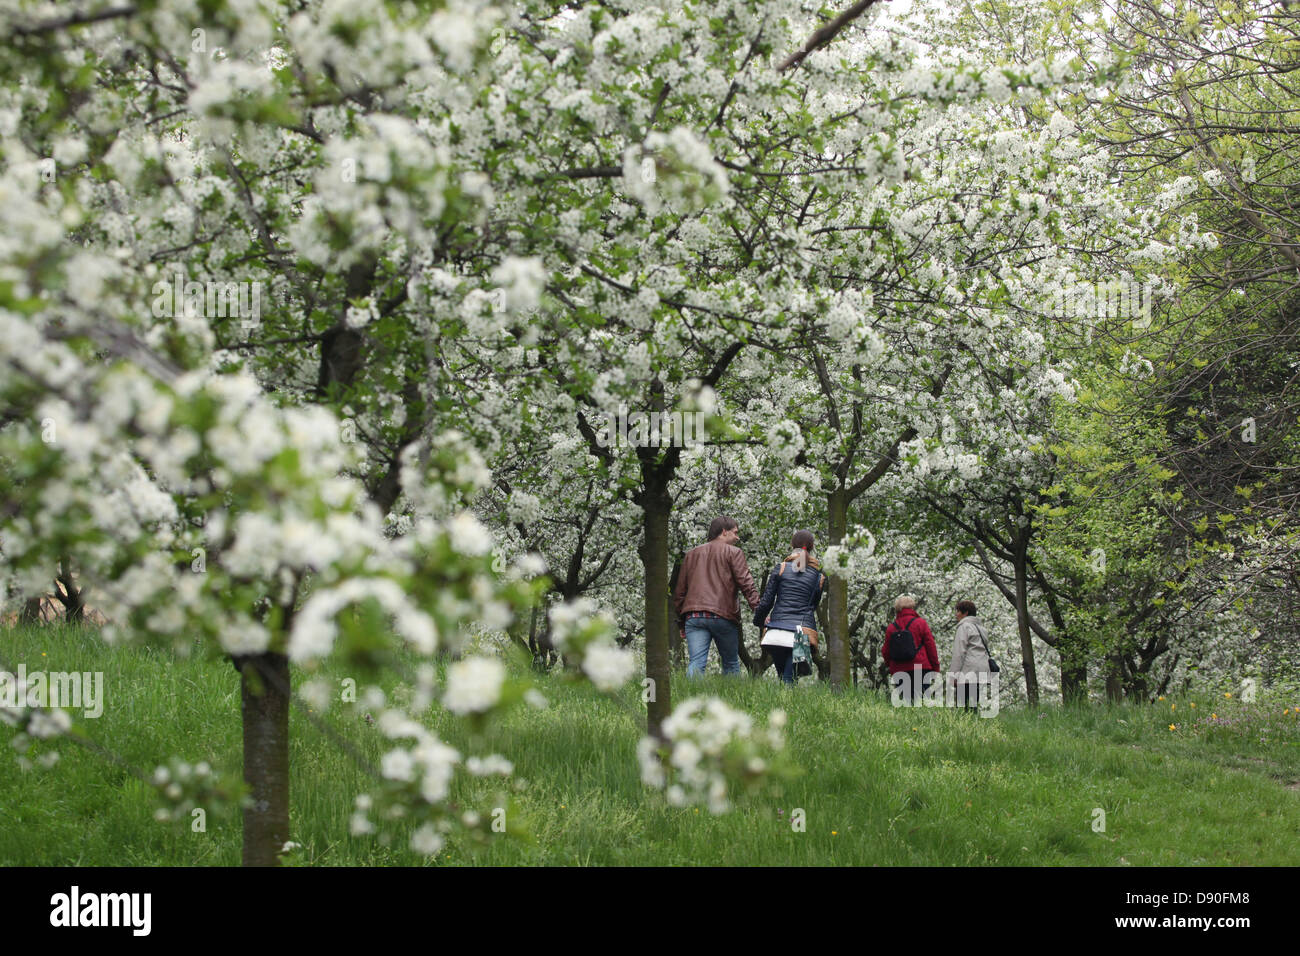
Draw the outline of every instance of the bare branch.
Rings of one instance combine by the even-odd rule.
[[[798,67],[809,54],[829,44],[841,31],[873,5],[878,0],[859,0],[859,1],[813,33],[801,48],[793,53],[776,68],[779,73]]]

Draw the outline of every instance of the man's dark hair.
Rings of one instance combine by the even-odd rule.
[[[736,529],[738,525],[734,519],[724,516],[719,516],[712,520],[709,526],[707,540],[712,541],[725,531]]]
[[[976,605],[972,602],[968,600],[964,600],[956,603],[955,608],[957,611],[970,616],[976,615]]]
[[[810,531],[804,530],[798,530],[793,534],[792,547],[796,549],[800,548],[810,551],[814,551],[814,536]]]

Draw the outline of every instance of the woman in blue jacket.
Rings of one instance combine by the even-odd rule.
[[[814,538],[810,531],[800,530],[793,535],[791,554],[770,572],[765,589],[754,615],[754,624],[765,629],[760,644],[769,652],[783,681],[788,684],[794,684],[796,664],[811,661],[817,642],[815,609],[826,587],[826,579],[814,554]]]

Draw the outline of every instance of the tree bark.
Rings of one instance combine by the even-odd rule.
[[[409,378],[402,395],[406,416],[396,447],[392,451],[392,456],[380,479],[370,490],[370,496],[385,516],[391,511],[401,493],[400,480],[400,461],[403,451],[421,436],[425,426],[427,414],[416,378]]]
[[[647,702],[647,729],[650,736],[663,739],[662,725],[671,711],[669,621],[667,596],[668,588],[668,544],[671,503],[666,482],[651,470],[642,470],[645,483],[638,499],[643,511],[643,539],[640,551],[644,572],[645,639],[646,649],[646,677],[651,681],[649,698]]]
[[[831,689],[841,692],[851,683],[848,623],[848,606],[847,583],[843,577],[828,571],[826,654]],[[847,531],[847,516],[848,492],[841,485],[828,495],[828,539],[830,545],[837,545],[843,542]]]
[[[771,662],[770,654],[761,646],[761,639],[764,629],[759,626],[758,631],[760,638],[759,657],[756,661],[749,653],[746,645],[744,633],[744,624],[745,618],[743,610],[742,612],[740,628],[739,653],[742,663],[747,669],[752,678],[757,678],[764,672]],[[760,595],[764,594],[771,573],[770,569],[764,571],[763,576],[756,586],[757,590]]]
[[[1025,529],[1019,529],[1016,535],[1013,565],[1014,569],[1017,622],[1022,654],[1022,661],[1028,702],[1031,707],[1037,707],[1039,703],[1039,691],[1027,603],[1027,561],[1028,535],[1024,533]]]
[[[1062,634],[1058,648],[1061,664],[1061,690],[1063,704],[1085,704],[1088,700],[1087,677],[1087,660],[1083,648],[1079,646],[1079,642]]]
[[[676,589],[681,570],[682,560],[680,557],[675,560],[672,572],[669,579],[667,599],[669,603],[668,615],[670,623],[669,636],[671,666],[682,667],[685,663],[685,644],[683,636],[684,626],[684,621],[677,616],[672,596],[676,593]]]
[[[65,556],[61,561],[54,591],[56,597],[64,607],[64,617],[66,622],[72,624],[82,624],[85,619],[84,611],[85,605],[82,589],[76,584],[71,559]]]
[[[277,866],[283,847],[289,836],[289,693],[290,683],[288,657],[282,654],[265,653],[236,658],[234,662],[241,675],[241,702],[243,733],[243,779],[249,789],[250,804],[243,810],[243,835],[242,862],[244,866]]]
[[[33,625],[43,623],[43,599],[41,595],[25,599],[18,619],[20,624],[27,625]]]
[[[1120,702],[1124,699],[1123,670],[1122,656],[1113,653],[1106,661],[1106,692],[1108,700],[1112,702]]]
[[[1036,577],[1058,636],[1055,646],[1060,657],[1062,702],[1067,705],[1088,702],[1087,679],[1088,649],[1086,642],[1080,640],[1069,632],[1057,601],[1041,572],[1036,570]]]
[[[754,675],[755,663],[747,648],[744,631],[744,626],[743,621],[737,626],[738,634],[738,655],[741,666],[752,676]]]

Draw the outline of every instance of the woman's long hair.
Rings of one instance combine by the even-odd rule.
[[[800,529],[796,531],[792,539],[792,550],[785,560],[788,562],[801,563],[806,567],[816,570],[820,570],[820,562],[814,553],[815,547],[815,540],[813,534],[809,531]]]

